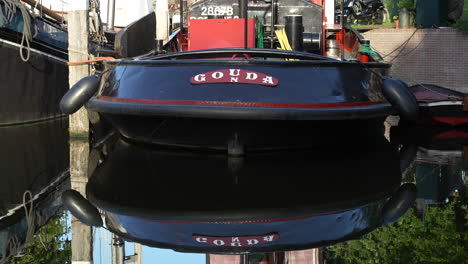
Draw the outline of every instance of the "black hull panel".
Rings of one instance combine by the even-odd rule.
[[[69,166],[68,127],[68,120],[65,119],[20,126],[0,127],[0,142],[1,146],[0,153],[0,166],[2,173],[0,183],[0,229],[11,222],[8,215],[8,211],[14,209],[21,214],[24,213],[24,209],[21,205],[24,192],[28,190],[34,195],[44,191],[47,189],[52,190],[51,183],[55,183],[63,177]],[[33,203],[36,205],[37,201]]]
[[[248,152],[294,149],[305,149],[324,144],[343,144],[351,137],[369,139],[368,135],[382,134],[383,118],[379,118],[364,120],[319,121],[281,120],[225,120],[219,119],[167,118],[144,116],[114,115],[104,115],[120,133],[124,137],[131,141],[145,143],[154,144],[171,148],[193,148],[201,150],[227,151],[229,144],[239,144]]]
[[[61,98],[68,89],[68,67],[65,60],[31,48],[31,56],[28,62],[23,62],[19,55],[19,51],[20,45],[0,38],[0,126],[32,122],[63,116],[58,106]]]

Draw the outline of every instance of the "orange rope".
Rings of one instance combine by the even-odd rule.
[[[72,66],[84,65],[89,64],[96,62],[103,61],[115,60],[115,58],[113,57],[95,57],[95,58],[91,60],[87,60],[74,62],[68,62],[67,65]]]

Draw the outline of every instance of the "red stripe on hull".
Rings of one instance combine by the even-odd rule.
[[[444,132],[433,137],[436,139],[468,139],[468,132],[456,130],[449,130],[451,131]]]
[[[457,125],[468,124],[468,118],[464,117],[456,118],[458,117],[432,117],[433,120],[439,123],[443,123],[455,126]]]
[[[342,103],[327,103],[321,104],[299,103],[274,103],[252,102],[239,102],[217,101],[207,101],[185,100],[160,100],[138,99],[125,98],[103,97],[97,97],[98,100],[114,102],[132,103],[149,104],[172,105],[189,105],[212,106],[221,106],[244,107],[256,107],[279,108],[328,108],[351,107],[369,106],[374,105],[383,104],[383,102],[364,102]]]
[[[303,216],[297,217],[278,219],[274,219],[254,220],[232,221],[222,221],[212,222],[202,221],[198,222],[194,221],[162,221],[140,218],[135,217],[140,220],[151,222],[165,223],[176,224],[244,224],[263,223],[267,223],[280,222],[298,220],[322,216],[333,215],[343,213],[351,210],[341,210],[343,211],[339,211],[330,213],[326,213],[314,215]]]

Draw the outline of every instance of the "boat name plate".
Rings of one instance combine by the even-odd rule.
[[[191,84],[198,84],[221,83],[234,83],[253,84],[273,87],[277,86],[279,82],[277,78],[261,73],[247,70],[239,69],[223,69],[219,70],[203,73],[193,76],[190,80]]]

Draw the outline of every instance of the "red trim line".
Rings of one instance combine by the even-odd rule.
[[[115,102],[130,103],[150,104],[173,105],[194,105],[217,106],[223,106],[246,107],[256,107],[279,108],[326,108],[349,107],[369,106],[374,105],[383,104],[383,102],[364,102],[342,103],[326,103],[322,104],[300,103],[274,103],[252,102],[240,102],[218,101],[207,101],[185,100],[159,100],[137,99],[125,98],[103,97],[99,97],[96,99],[103,101]]]
[[[468,124],[468,118],[464,117],[432,117],[432,119],[438,122],[443,123],[449,124],[451,125],[455,125]]]
[[[209,222],[205,221],[200,222],[190,221],[162,221],[147,219],[140,218],[134,217],[137,219],[150,222],[166,223],[175,224],[243,224],[264,223],[268,223],[279,222],[290,221],[299,220],[316,217],[323,216],[338,214],[346,212],[351,210],[341,210],[343,211],[339,211],[331,213],[325,213],[321,214],[304,216],[288,218],[276,219],[251,220],[243,221],[224,221],[226,222],[220,221]]]
[[[468,139],[468,132],[457,130],[450,130],[434,136],[435,139]]]

